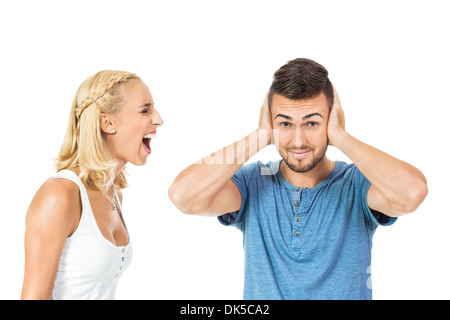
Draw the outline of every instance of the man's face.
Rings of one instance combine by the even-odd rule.
[[[307,172],[314,168],[323,158],[328,147],[327,127],[329,112],[328,102],[324,94],[322,93],[312,99],[292,100],[278,94],[273,94],[271,106],[272,124],[274,130],[274,134],[278,140],[278,151],[285,162],[291,170],[302,173]]]

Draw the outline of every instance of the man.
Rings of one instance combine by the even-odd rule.
[[[243,139],[205,158],[200,162],[192,165],[179,174],[168,191],[170,197],[180,211],[191,214],[219,216],[220,223],[236,226],[243,232],[245,255],[245,276],[244,299],[372,299],[370,273],[372,238],[377,226],[393,224],[398,216],[414,211],[426,197],[428,191],[425,176],[416,168],[358,140],[345,131],[345,121],[339,98],[328,78],[328,72],[323,66],[309,59],[295,59],[282,66],[275,74],[272,84],[261,109],[258,129]],[[283,159],[265,164],[258,162],[243,166],[244,162],[271,142],[271,135]],[[327,145],[335,146],[351,159],[353,164],[329,160],[326,156]]]

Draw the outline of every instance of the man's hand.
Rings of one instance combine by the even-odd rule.
[[[271,113],[269,108],[268,99],[269,92],[267,92],[265,98],[264,102],[260,110],[260,116],[258,129],[267,129],[271,130],[272,128],[272,124]]]
[[[334,86],[333,88],[334,94],[334,102],[332,107],[330,111],[328,122],[328,144],[332,146],[336,146],[337,140],[340,135],[345,132],[345,118],[343,110],[340,101],[339,96]]]
[[[271,112],[269,108],[268,98],[269,94],[267,91],[264,102],[260,110],[259,126],[258,127],[259,131],[259,135],[264,134],[266,135],[268,139],[267,141],[267,145],[271,144],[272,126],[272,119]]]

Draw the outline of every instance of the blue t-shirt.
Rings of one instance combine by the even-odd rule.
[[[245,268],[244,299],[372,299],[370,276],[372,237],[378,225],[390,225],[397,219],[382,215],[376,220],[367,204],[367,192],[371,184],[353,164],[338,162],[332,172],[314,188],[298,188],[284,179],[279,170],[281,160],[265,164],[258,162],[243,166],[231,179],[240,190],[242,200],[240,210],[219,217],[219,221],[225,225],[232,225],[243,231],[243,242],[245,254]]]

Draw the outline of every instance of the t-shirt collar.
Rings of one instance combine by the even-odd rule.
[[[311,192],[315,192],[326,186],[341,170],[342,168],[343,162],[339,161],[336,161],[336,164],[332,171],[329,173],[327,177],[314,187],[310,188],[298,186],[293,185],[287,181],[281,173],[281,164],[283,160],[281,159],[277,162],[278,171],[276,174],[277,177],[279,182],[283,185],[289,190],[291,191],[295,191],[296,189],[301,188],[305,190],[310,190]]]

